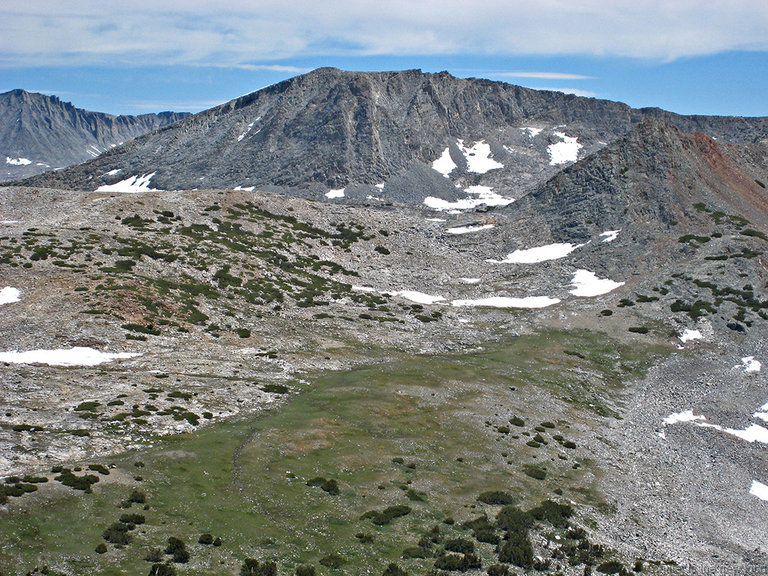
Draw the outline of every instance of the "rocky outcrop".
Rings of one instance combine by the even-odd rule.
[[[17,89],[0,95],[0,181],[11,180],[86,161],[113,147],[146,133],[168,125],[190,115],[186,113],[166,112],[136,116],[118,116],[82,110],[56,97]]]
[[[489,186],[508,197],[518,197],[555,174],[560,168],[597,150],[627,133],[639,120],[656,117],[686,130],[700,130],[725,142],[754,142],[768,135],[768,118],[683,117],[656,109],[633,109],[620,103],[535,90],[488,80],[455,78],[446,72],[428,75],[417,70],[375,73],[347,72],[334,69],[319,69],[242,97],[193,116],[165,130],[145,135],[85,164],[30,180],[28,184],[92,190],[136,176],[152,174],[151,187],[157,189],[259,187],[285,190],[300,195],[322,198],[328,190],[346,188],[345,200],[367,201],[369,196],[418,205],[428,194],[449,200],[471,185]],[[433,161],[444,157],[448,179],[431,168]],[[428,169],[435,178],[424,175]]]

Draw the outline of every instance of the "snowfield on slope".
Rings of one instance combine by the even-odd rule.
[[[150,180],[157,173],[155,172],[154,172],[140,176],[133,176],[111,185],[103,185],[97,188],[95,192],[107,192],[130,193],[161,191],[150,187]]]
[[[0,305],[7,304],[20,301],[20,290],[14,287],[6,286],[0,292]]]
[[[573,274],[572,285],[575,287],[570,292],[572,295],[580,297],[594,297],[608,293],[625,284],[623,282],[616,282],[609,279],[600,279],[592,272],[587,270],[579,269]]]
[[[570,243],[557,243],[526,249],[518,249],[511,253],[501,260],[497,260],[489,259],[488,262],[497,264],[516,263],[523,263],[527,264],[536,263],[563,258],[584,244],[575,245]]]
[[[115,360],[131,358],[142,355],[138,353],[106,353],[87,347],[76,347],[68,349],[56,349],[50,350],[40,349],[23,352],[13,351],[0,353],[0,362],[19,364],[45,364],[53,366],[94,366]]]
[[[562,141],[549,145],[547,149],[550,156],[550,165],[554,166],[565,163],[576,162],[578,158],[578,152],[583,146],[577,142],[577,137],[570,137],[561,132],[554,132],[553,135],[562,139]]]

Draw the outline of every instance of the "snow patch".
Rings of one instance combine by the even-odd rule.
[[[385,184],[383,183],[379,183],[375,185],[375,189],[376,188],[380,190],[383,190],[385,186]]]
[[[529,127],[521,127],[520,130],[524,132],[528,131],[528,135],[531,139],[535,137],[543,131],[543,129],[541,128]]]
[[[68,349],[42,350],[42,349],[23,352],[11,351],[0,354],[0,361],[18,364],[45,364],[53,366],[93,366],[119,359],[125,359],[140,356],[140,353],[106,353],[87,347],[75,347]]]
[[[106,173],[105,176],[113,176],[117,174],[123,170],[121,169],[113,169]]]
[[[490,186],[474,185],[476,186],[470,186],[464,190],[466,193],[474,195],[476,197],[462,199],[452,202],[430,196],[425,198],[423,202],[429,208],[440,211],[467,210],[474,209],[481,205],[492,206],[505,206],[514,202],[514,198],[506,198],[494,192]]]
[[[463,140],[459,139],[457,142],[466,159],[468,165],[467,170],[474,173],[484,174],[491,170],[503,168],[504,165],[490,158],[491,151],[490,146],[483,140],[474,143],[470,146],[466,147]]]
[[[341,198],[345,196],[345,188],[340,188],[342,189],[332,189],[325,193],[325,196],[330,199]]]
[[[615,240],[621,230],[612,230],[606,231],[600,234],[600,237],[603,238],[602,242],[605,243],[611,242]]]
[[[768,486],[756,480],[753,480],[750,489],[749,493],[755,496],[764,501],[768,501]]]
[[[379,293],[392,296],[398,296],[420,304],[432,304],[446,300],[441,296],[436,296],[412,290],[390,291],[380,291],[374,288],[365,286],[353,285],[351,290],[356,291],[370,293]]]
[[[16,302],[20,301],[20,290],[14,287],[6,286],[0,292],[0,305]]]
[[[550,165],[557,165],[571,162],[575,162],[578,158],[578,152],[583,146],[577,142],[577,137],[570,137],[561,132],[554,132],[553,135],[562,139],[562,142],[555,143],[548,146],[547,150],[550,156]]]
[[[519,249],[509,254],[502,260],[486,260],[492,263],[536,263],[563,258],[579,247],[583,246],[583,244],[576,245],[569,243],[557,243],[526,249]]]
[[[608,293],[623,285],[625,282],[616,282],[609,279],[600,279],[592,272],[587,270],[579,269],[573,274],[572,284],[575,288],[569,292],[574,296],[585,297],[593,297]]]
[[[6,163],[10,165],[15,165],[19,166],[28,165],[32,163],[32,161],[26,158],[14,158],[6,157]]]
[[[446,232],[450,234],[457,235],[466,234],[480,231],[490,229],[496,227],[492,224],[487,224],[485,225],[473,225],[461,227],[456,227],[447,229]]]
[[[461,277],[463,278],[459,278],[459,281],[466,284],[477,284],[482,280],[479,278],[467,278]]]
[[[704,338],[702,334],[699,330],[695,329],[685,329],[679,337],[680,341],[684,343],[695,340]]]
[[[438,302],[445,301],[445,297],[431,295],[416,291],[408,290],[401,290],[403,291],[389,292],[390,295],[399,296],[408,300],[421,304],[433,304]]]
[[[749,356],[741,359],[745,372],[749,373],[750,372],[759,372],[761,369],[761,364],[759,361],[755,360],[753,356]]]
[[[450,155],[450,151],[448,147],[446,147],[441,156],[432,163],[432,168],[443,175],[444,177],[448,178],[450,173],[457,167]]]
[[[233,188],[234,191],[241,191],[252,192],[255,190],[255,186],[245,187],[239,186],[239,185]]]
[[[693,411],[694,410],[690,409],[685,411],[677,413],[672,414],[662,420],[665,425],[670,425],[683,422],[704,421],[705,417],[702,415],[694,415]]]
[[[156,189],[150,188],[150,180],[157,173],[155,172],[154,172],[140,176],[133,176],[112,185],[103,185],[97,188],[95,192],[107,192],[134,193],[160,191]]]
[[[483,307],[506,308],[528,308],[535,309],[547,307],[560,302],[558,298],[552,298],[544,296],[534,296],[521,298],[509,297],[490,297],[478,299],[465,299],[452,301],[451,305],[455,307]]]

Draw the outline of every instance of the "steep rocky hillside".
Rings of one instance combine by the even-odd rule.
[[[282,189],[313,197],[372,203],[392,201],[419,205],[429,196],[441,201],[485,196],[517,198],[533,185],[544,181],[562,167],[597,150],[624,134],[643,118],[660,118],[687,131],[699,130],[726,142],[752,142],[764,137],[768,129],[767,118],[683,117],[656,109],[635,110],[618,103],[522,88],[504,83],[452,77],[449,73],[425,74],[417,70],[383,73],[360,73],[321,68],[203,112],[167,130],[140,138],[94,161],[28,182],[33,185],[92,190],[105,185],[125,189],[263,188]]]
[[[166,112],[136,116],[117,116],[78,109],[54,96],[32,93],[17,89],[0,95],[0,181],[14,180],[54,169],[58,169],[94,158],[103,152],[136,137],[173,123],[190,115],[186,113]]]

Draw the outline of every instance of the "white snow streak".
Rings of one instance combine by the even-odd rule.
[[[150,187],[150,180],[157,173],[155,172],[154,172],[140,176],[134,176],[111,185],[103,185],[97,188],[95,192],[107,192],[134,193],[160,191]]]
[[[254,191],[255,187],[256,186],[243,187],[238,185],[232,189],[235,191],[243,191],[250,192]]]
[[[536,296],[523,298],[507,297],[490,297],[478,299],[471,299],[455,300],[450,303],[455,307],[483,307],[506,308],[529,308],[534,309],[548,307],[561,301],[556,298],[552,298],[544,296]]]
[[[429,196],[425,198],[424,203],[429,208],[440,211],[463,210],[470,210],[482,205],[491,206],[505,206],[514,202],[514,198],[506,198],[494,192],[490,186],[475,185],[467,187],[464,191],[477,197],[460,199],[453,202]]]
[[[753,356],[749,356],[741,359],[745,372],[759,372],[761,369],[761,364],[759,361],[755,360]]]
[[[325,196],[330,199],[341,198],[345,196],[345,188],[341,188],[343,189],[332,189],[325,193]]]
[[[444,177],[448,178],[450,173],[454,170],[457,166],[453,161],[450,155],[450,151],[448,147],[446,147],[442,154],[440,158],[436,160],[432,164],[432,168],[443,175]]]
[[[615,240],[621,230],[612,230],[606,231],[600,234],[600,237],[603,238],[602,242],[605,243],[611,242]]]
[[[461,227],[457,227],[446,229],[446,232],[450,234],[457,235],[466,234],[494,228],[494,224],[487,224],[485,225],[473,225]]]
[[[609,279],[600,279],[592,272],[587,270],[579,269],[574,273],[572,281],[574,289],[569,292],[575,296],[584,297],[592,297],[608,293],[623,285],[625,282],[616,282]]]
[[[662,420],[665,425],[670,425],[683,422],[704,421],[705,417],[702,415],[694,415],[693,411],[694,410],[690,409],[685,411],[677,413],[672,414]]]
[[[466,284],[477,284],[482,280],[479,278],[471,278],[461,277],[463,278],[459,278],[459,281]]]
[[[561,132],[554,132],[553,135],[562,139],[563,141],[549,145],[547,149],[550,156],[550,165],[556,165],[571,162],[575,162],[578,158],[578,152],[583,146],[577,142],[577,137],[570,137]]]
[[[541,128],[529,127],[521,127],[520,130],[525,132],[526,131],[528,132],[528,136],[531,138],[535,137],[543,131],[543,129]]]
[[[85,347],[75,347],[68,349],[42,350],[35,350],[24,352],[13,351],[0,353],[0,362],[27,364],[45,364],[55,366],[93,366],[119,359],[131,358],[142,354],[136,353],[107,353]]]
[[[32,163],[32,161],[26,158],[14,158],[6,157],[6,163],[10,165],[18,165],[16,166],[28,165]]]
[[[401,290],[403,291],[389,292],[390,295],[399,296],[408,300],[421,304],[433,304],[437,302],[445,301],[445,297],[431,295],[416,291],[408,290]]]
[[[768,486],[756,480],[753,480],[750,489],[749,493],[755,496],[764,501],[768,501]]]
[[[20,301],[20,290],[14,287],[6,286],[0,292],[0,305],[16,302]]]
[[[463,140],[459,139],[457,142],[467,161],[468,166],[467,171],[482,174],[494,169],[504,168],[504,165],[490,158],[491,151],[490,146],[483,140],[476,142],[471,146],[465,148]]]
[[[559,259],[564,257],[583,245],[574,245],[570,243],[557,243],[526,249],[519,249],[509,254],[502,260],[486,260],[492,263],[538,263],[550,260]]]
[[[679,337],[680,341],[684,343],[695,340],[704,338],[703,337],[700,331],[695,329],[685,329]]]

